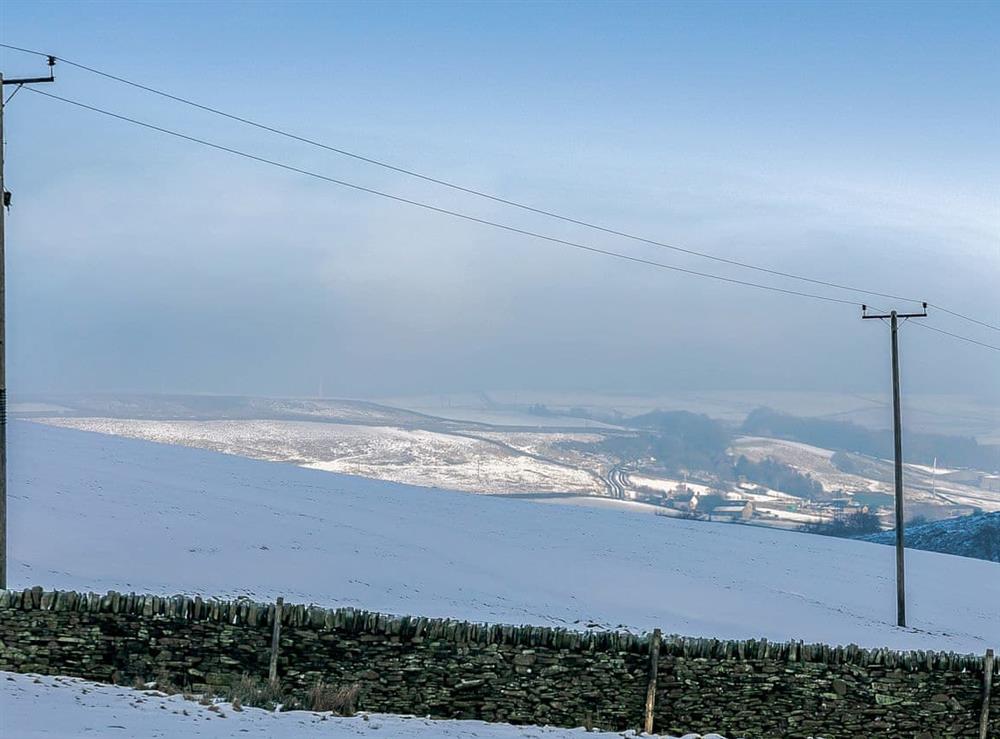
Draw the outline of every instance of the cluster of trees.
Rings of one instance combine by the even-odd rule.
[[[794,440],[833,450],[849,451],[882,458],[891,458],[893,454],[893,441],[891,430],[872,430],[853,423],[792,416],[766,408],[757,408],[748,415],[740,430],[745,434]],[[904,444],[908,460],[931,465],[935,458],[942,466],[967,467],[983,470],[993,470],[1000,467],[1000,445],[980,445],[974,438],[922,433],[909,433],[904,431]]]
[[[832,521],[819,523],[809,524],[803,527],[802,530],[811,533],[844,538],[854,538],[881,532],[880,520],[877,515],[869,512],[858,511],[837,518]]]
[[[786,464],[777,461],[772,458],[767,458],[758,462],[753,462],[741,455],[734,466],[735,475],[743,477],[751,482],[776,490],[810,500],[822,497],[824,490],[822,484],[815,480],[809,474],[803,474]]]
[[[629,419],[622,422],[636,431],[632,435],[610,436],[586,448],[630,460],[653,460],[666,469],[677,472],[686,471],[706,471],[728,475],[731,467],[726,457],[731,438],[729,431],[720,423],[706,416],[683,411],[669,412],[657,411]]]
[[[830,460],[839,471],[877,480],[893,481],[892,469],[890,465],[882,463],[860,454],[842,451],[835,451]]]
[[[1000,562],[1000,521],[996,521],[982,525],[976,530],[971,537],[971,545],[976,557],[989,561]]]
[[[555,414],[549,409],[547,405],[539,403],[535,403],[530,405],[527,410],[528,414],[540,416],[545,416],[547,417]]]
[[[980,512],[966,516],[930,522],[911,519],[906,526],[907,546],[977,558],[1000,563],[1000,513],[985,513]],[[882,543],[888,543],[888,537],[878,537]]]
[[[732,481],[741,476],[754,483],[807,499],[821,498],[824,492],[821,484],[810,476],[799,472],[792,467],[770,458],[755,463],[742,456],[734,464],[728,453],[732,440],[732,433],[725,425],[704,415],[683,411],[655,411],[626,420],[625,424],[641,432],[632,436],[608,437],[596,445],[601,451],[626,459],[640,460],[652,458],[666,469],[677,471],[705,471],[724,481]]]

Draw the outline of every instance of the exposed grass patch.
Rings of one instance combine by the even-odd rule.
[[[307,703],[310,709],[317,712],[331,712],[343,716],[352,716],[356,711],[361,688],[360,684],[356,683],[347,686],[337,687],[320,681],[307,692]]]
[[[280,704],[288,705],[290,702],[286,697],[279,684],[257,678],[248,674],[243,674],[239,680],[232,684],[222,697],[230,703],[273,710]]]
[[[320,680],[307,690],[304,695],[287,692],[280,684],[245,673],[227,688],[217,693],[192,693],[190,687],[183,688],[174,683],[168,674],[160,672],[154,681],[149,682],[137,677],[133,683],[133,688],[149,694],[172,695],[180,694],[187,700],[201,705],[211,710],[217,710],[216,701],[220,700],[230,703],[234,712],[242,712],[246,706],[273,711],[279,708],[283,710],[303,710],[335,714],[341,716],[353,716],[357,711],[361,688],[359,682],[343,686],[333,685]]]

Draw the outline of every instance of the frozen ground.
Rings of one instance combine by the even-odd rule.
[[[597,494],[605,492],[605,485],[595,473],[575,466],[573,455],[559,450],[555,445],[571,441],[581,442],[595,438],[585,434],[555,433],[537,434],[527,433],[447,432],[382,425],[278,420],[176,420],[89,417],[83,418],[46,418],[39,421],[70,428],[195,447],[253,458],[287,462],[322,470],[416,485],[495,494],[547,492]]]
[[[177,695],[168,697],[155,691],[140,691],[70,678],[26,675],[0,672],[0,736],[12,739],[145,739],[187,737],[206,739],[355,739],[362,737],[385,739],[578,739],[621,739],[635,734],[588,733],[581,729],[562,729],[466,721],[429,720],[424,718],[376,714],[363,714],[348,718],[302,711],[275,713],[249,707],[235,712],[228,703],[220,703],[211,709]]]
[[[531,495],[556,493],[579,502],[581,496],[616,496],[621,492],[606,477],[623,460],[611,450],[616,447],[615,438],[632,433],[590,422],[582,417],[534,415],[512,409],[532,407],[524,402],[498,402],[491,397],[474,396],[439,399],[436,407],[421,407],[418,411],[358,400],[241,398],[206,396],[136,396],[88,396],[67,400],[66,413],[22,412],[22,417],[61,426],[187,446],[381,480],[477,493]],[[853,474],[841,471],[832,463],[832,450],[777,439],[741,437],[734,440],[731,453],[759,461],[770,457],[792,466],[822,483],[828,495],[861,495],[861,503],[878,507],[891,501],[892,468],[888,462],[850,454]],[[931,468],[908,465],[906,479],[910,513],[934,519],[967,514],[975,510],[1000,511],[1000,494],[943,478]],[[634,486],[646,486],[672,496],[681,482],[676,475],[631,461],[633,471],[626,474],[623,483],[633,482],[632,497],[643,497]],[[759,516],[754,522],[788,528],[818,516],[783,515],[784,504],[774,509],[774,516]],[[432,415],[444,409],[469,411],[450,414],[461,421]],[[699,493],[709,491],[705,485],[691,485]],[[778,493],[766,497],[787,500],[788,495]],[[833,396],[823,403],[840,403]],[[816,515],[830,517],[834,510]]]
[[[894,627],[893,549],[879,545],[750,527],[684,521],[623,511],[557,506],[411,487],[166,445],[13,421],[10,428],[10,585],[235,596],[360,607],[392,613],[462,618],[478,621],[628,628],[727,638],[759,637],[904,648],[930,648],[981,653],[986,646],[1000,647],[1000,564],[924,552],[908,552],[911,629]]]

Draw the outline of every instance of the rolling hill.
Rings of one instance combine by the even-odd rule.
[[[408,486],[126,438],[44,426],[24,421],[10,425],[10,585],[236,596],[362,607],[391,613],[451,617],[481,621],[586,627],[618,627],[724,638],[800,639],[837,644],[980,652],[987,646],[1000,646],[1000,579],[997,564],[927,552],[909,553],[911,629],[894,627],[893,550],[876,544],[758,528],[676,520],[615,510],[552,506]]]
[[[905,534],[905,544],[907,548],[950,554],[996,562],[1000,562],[1000,512],[995,512],[944,520],[906,527]],[[895,545],[895,531],[888,531],[866,537],[865,540],[882,544]]]

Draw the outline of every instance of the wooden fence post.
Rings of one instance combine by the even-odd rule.
[[[269,682],[273,683],[277,683],[277,673],[283,605],[283,597],[278,597],[275,605],[271,647],[269,674]]]
[[[988,739],[989,729],[992,680],[994,668],[994,653],[992,649],[987,649],[984,659],[983,699],[981,712],[980,723],[979,739]]]
[[[654,710],[658,668],[658,662],[661,640],[661,629],[654,629],[650,642],[650,666],[649,679],[645,704],[644,727],[644,733],[651,734],[653,730],[653,716]]]

